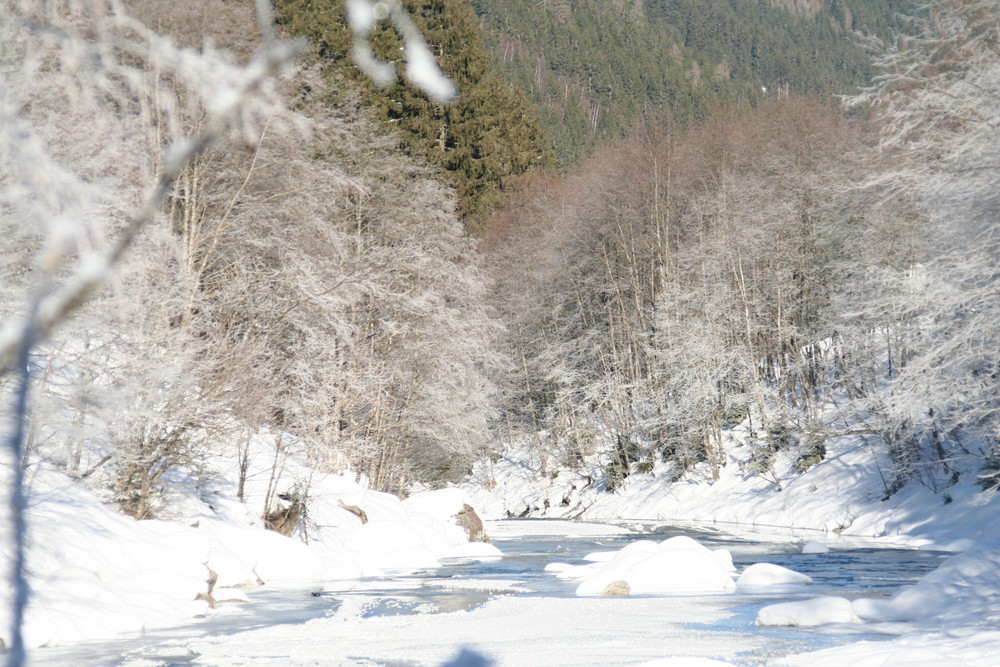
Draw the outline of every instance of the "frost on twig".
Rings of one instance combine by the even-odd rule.
[[[0,8],[0,233],[5,242],[0,261],[0,326],[0,389],[13,387],[9,434],[10,504],[13,539],[11,629],[7,665],[22,665],[25,659],[22,625],[28,599],[24,559],[26,537],[23,471],[30,382],[29,354],[56,326],[92,298],[144,227],[152,223],[175,180],[195,157],[235,130],[248,136],[261,121],[281,110],[268,85],[274,73],[304,49],[302,43],[274,41],[269,7],[263,0],[257,3],[265,29],[262,49],[244,68],[210,48],[201,53],[175,46],[126,14],[118,2],[99,3],[71,0],[59,3],[4,3]],[[164,148],[155,165],[143,157],[153,154]],[[13,301],[26,302],[20,312],[8,308]]]
[[[19,113],[18,99],[31,96],[13,87],[21,84],[30,88],[30,77],[52,59],[58,62],[68,93],[78,97],[74,103],[114,103],[123,109],[140,101],[135,116],[157,119],[158,132],[169,137],[147,195],[130,211],[122,211],[123,222],[113,241],[104,249],[65,248],[65,241],[80,237],[93,238],[99,226],[83,217],[69,234],[57,234],[64,242],[53,243],[52,234],[35,261],[40,285],[51,284],[38,291],[33,327],[37,338],[43,339],[54,326],[88,300],[143,227],[151,222],[179,173],[194,158],[235,129],[251,136],[258,119],[272,115],[278,106],[267,85],[274,74],[305,48],[301,42],[278,42],[266,39],[259,53],[246,67],[236,67],[216,53],[199,54],[179,48],[121,12],[93,18],[83,9],[63,25],[50,24],[45,17],[25,15],[7,9],[0,14],[5,46],[0,56],[5,68],[20,66],[19,76],[8,77],[0,91],[0,155],[9,166],[0,177],[0,201],[12,208],[30,226],[40,227],[43,235],[59,226],[51,223],[86,210],[87,178],[63,170],[41,128]],[[0,376],[11,371],[24,339],[25,317],[10,317],[0,324]],[[177,97],[194,98],[205,111],[193,132],[184,135]]]
[[[419,30],[398,0],[345,0],[349,26],[353,36],[352,57],[359,68],[379,86],[388,86],[396,79],[396,71],[392,64],[378,60],[371,47],[369,40],[372,32],[379,22],[388,20],[405,42],[404,53],[406,61],[405,75],[408,80],[436,102],[451,102],[458,94],[454,84],[440,69]]]

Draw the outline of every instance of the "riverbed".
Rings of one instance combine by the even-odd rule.
[[[757,665],[787,655],[860,640],[884,638],[862,627],[839,627],[835,633],[789,628],[763,628],[755,625],[756,612],[767,604],[832,594],[849,598],[888,596],[936,567],[946,554],[921,550],[885,548],[862,542],[839,541],[827,535],[769,531],[756,534],[712,528],[635,521],[610,524],[546,520],[489,521],[488,530],[505,557],[486,561],[454,561],[438,569],[315,586],[250,590],[248,603],[219,606],[211,615],[181,627],[110,641],[33,651],[32,664],[85,666],[108,665],[434,665],[452,659],[463,647],[504,665],[638,664],[671,656],[692,656],[722,660],[737,665]],[[712,549],[728,548],[739,571],[756,562],[774,563],[811,576],[811,585],[771,593],[598,598],[576,597],[576,582],[560,579],[544,569],[551,562],[581,562],[588,553],[618,549],[637,539],[661,540],[683,533]],[[815,540],[833,542],[830,553],[802,554],[802,543]]]

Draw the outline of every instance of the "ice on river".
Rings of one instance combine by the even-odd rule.
[[[238,655],[240,665],[382,664],[396,662],[438,665],[455,656],[462,647],[468,647],[499,665],[609,665],[632,664],[672,657],[716,658],[763,646],[767,639],[731,632],[689,629],[691,621],[711,622],[728,616],[723,605],[705,604],[694,598],[539,598],[499,597],[469,612],[372,617],[334,615],[297,626],[282,626],[193,642],[189,647],[199,654],[198,664],[209,666],[231,665]]]

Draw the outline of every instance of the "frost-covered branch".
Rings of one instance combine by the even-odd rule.
[[[289,62],[304,49],[301,42],[280,42],[269,45],[246,67],[241,78],[209,100],[207,117],[199,134],[174,140],[165,150],[155,184],[142,205],[132,215],[109,248],[80,257],[70,276],[58,289],[38,295],[38,302],[30,307],[28,311],[37,313],[32,324],[36,339],[44,339],[54,326],[80,307],[107,279],[110,270],[133,243],[138,233],[154,219],[165,197],[187,164],[218,141],[242,122],[247,103],[275,73],[281,66]],[[10,371],[24,344],[22,333],[28,325],[23,321],[12,320],[3,324],[0,330],[0,374]],[[47,272],[58,268],[58,259],[51,257],[42,260],[42,268]],[[13,122],[7,127],[17,127]]]
[[[14,528],[13,583],[15,591],[8,665],[21,665],[25,658],[21,629],[28,596],[24,568],[25,539],[23,465],[30,373],[27,362],[32,351],[59,324],[93,298],[143,230],[154,220],[164,199],[187,164],[235,129],[245,129],[263,109],[274,107],[265,88],[275,73],[304,49],[300,42],[276,42],[268,35],[262,50],[246,67],[236,67],[215,58],[177,48],[124,13],[118,4],[103,14],[88,3],[71,3],[51,11],[24,3],[6,3],[0,11],[0,62],[5,74],[0,93],[0,153],[6,166],[0,171],[0,221],[7,231],[42,241],[28,271],[35,276],[22,315],[10,314],[0,326],[0,377],[13,374],[15,387],[10,444],[12,477],[11,504]],[[196,99],[206,110],[199,131],[169,140],[151,186],[104,248],[100,240],[102,224],[86,219],[100,203],[91,198],[92,180],[107,179],[107,173],[74,173],[65,152],[72,149],[72,137],[49,124],[58,118],[57,105],[82,113],[99,108],[94,117],[118,111],[123,126],[140,119],[169,120],[175,129],[179,127],[173,95]],[[101,125],[90,128],[73,127],[71,132],[101,131]],[[13,233],[4,240],[15,243]],[[261,19],[270,22],[269,11]]]
[[[395,66],[377,59],[369,41],[372,32],[379,22],[388,20],[404,41],[404,53],[407,64],[405,73],[408,80],[437,102],[447,102],[453,100],[458,93],[454,83],[443,74],[420,31],[398,0],[345,0],[349,25],[353,35],[352,56],[359,68],[379,86],[389,86],[396,78]]]

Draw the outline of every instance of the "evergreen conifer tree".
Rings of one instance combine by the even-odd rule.
[[[479,23],[466,0],[406,0],[402,3],[421,31],[443,69],[459,88],[459,98],[450,105],[440,104],[401,80],[381,89],[366,81],[363,85],[368,103],[377,109],[383,119],[402,131],[403,141],[411,152],[425,157],[443,169],[447,182],[456,188],[467,226],[475,226],[474,219],[494,206],[509,180],[547,161],[546,144],[537,117],[523,94],[494,73],[491,57],[483,44]],[[316,46],[325,69],[344,72],[353,77],[362,78],[350,59],[350,37],[340,0],[281,0],[278,4],[281,21],[290,32],[308,37]],[[400,61],[402,41],[391,27],[379,26],[370,38],[377,57],[388,62]]]

